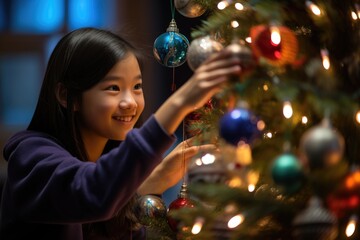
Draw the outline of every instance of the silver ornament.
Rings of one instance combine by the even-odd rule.
[[[293,235],[296,240],[306,240],[310,239],[323,240],[332,240],[336,239],[338,234],[337,221],[336,217],[329,211],[323,207],[320,199],[316,197],[312,197],[309,202],[308,207],[297,215],[294,220],[293,223],[294,230]]]
[[[306,131],[301,138],[300,143],[300,157],[303,162],[307,166],[311,169],[317,169],[333,165],[337,163],[342,159],[344,150],[344,140],[342,136],[336,131],[330,127],[328,123],[324,122],[324,123],[313,127]]]
[[[175,7],[179,13],[186,17],[191,18],[193,18],[201,16],[206,10],[207,9],[203,6],[197,3],[193,0],[174,0]]]
[[[135,213],[141,224],[145,225],[149,225],[151,220],[153,219],[157,219],[162,218],[166,219],[167,212],[167,208],[163,200],[159,197],[155,195],[144,195],[140,197],[139,196],[137,203],[135,207]]]
[[[195,39],[191,42],[187,52],[187,61],[190,68],[194,71],[211,55],[222,50],[224,48],[222,44],[214,40],[209,36],[204,36],[206,37],[200,37]]]

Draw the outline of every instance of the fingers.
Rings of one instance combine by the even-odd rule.
[[[227,68],[234,66],[239,66],[240,64],[240,59],[234,56],[229,56],[228,58],[220,59],[213,61],[203,63],[196,71],[197,72],[208,72],[216,70],[216,69]]]
[[[216,150],[218,148],[213,144],[203,144],[205,145],[195,146],[190,146],[184,149],[184,157],[189,160],[191,158],[198,154],[200,152],[212,152]]]

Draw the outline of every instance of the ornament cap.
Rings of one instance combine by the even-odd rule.
[[[181,186],[180,193],[179,191],[178,198],[188,198],[187,185],[184,181]]]
[[[177,32],[178,34],[179,30],[175,21],[175,19],[172,19],[166,31],[169,32]]]

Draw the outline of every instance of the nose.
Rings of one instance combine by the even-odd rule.
[[[133,95],[129,92],[125,92],[121,95],[119,103],[119,107],[122,109],[129,109],[136,108],[137,104],[135,99]]]

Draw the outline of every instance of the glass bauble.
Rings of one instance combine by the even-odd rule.
[[[205,13],[206,9],[205,7],[198,3],[197,4],[195,0],[174,0],[175,7],[179,13],[186,17],[191,18],[199,17]]]
[[[224,115],[220,120],[220,136],[229,143],[236,146],[242,141],[246,143],[251,143],[258,136],[260,132],[257,127],[258,119],[252,112],[245,108],[235,108]]]
[[[181,65],[186,61],[187,53],[189,45],[189,41],[183,34],[179,33],[174,20],[172,20],[166,32],[157,37],[154,43],[153,51],[155,58],[158,62],[164,66],[169,67],[177,67]]]
[[[187,54],[187,61],[190,68],[194,71],[208,58],[213,54],[223,49],[223,45],[220,43],[214,40],[209,36],[203,36],[205,37],[200,37],[193,40],[190,44]]]

